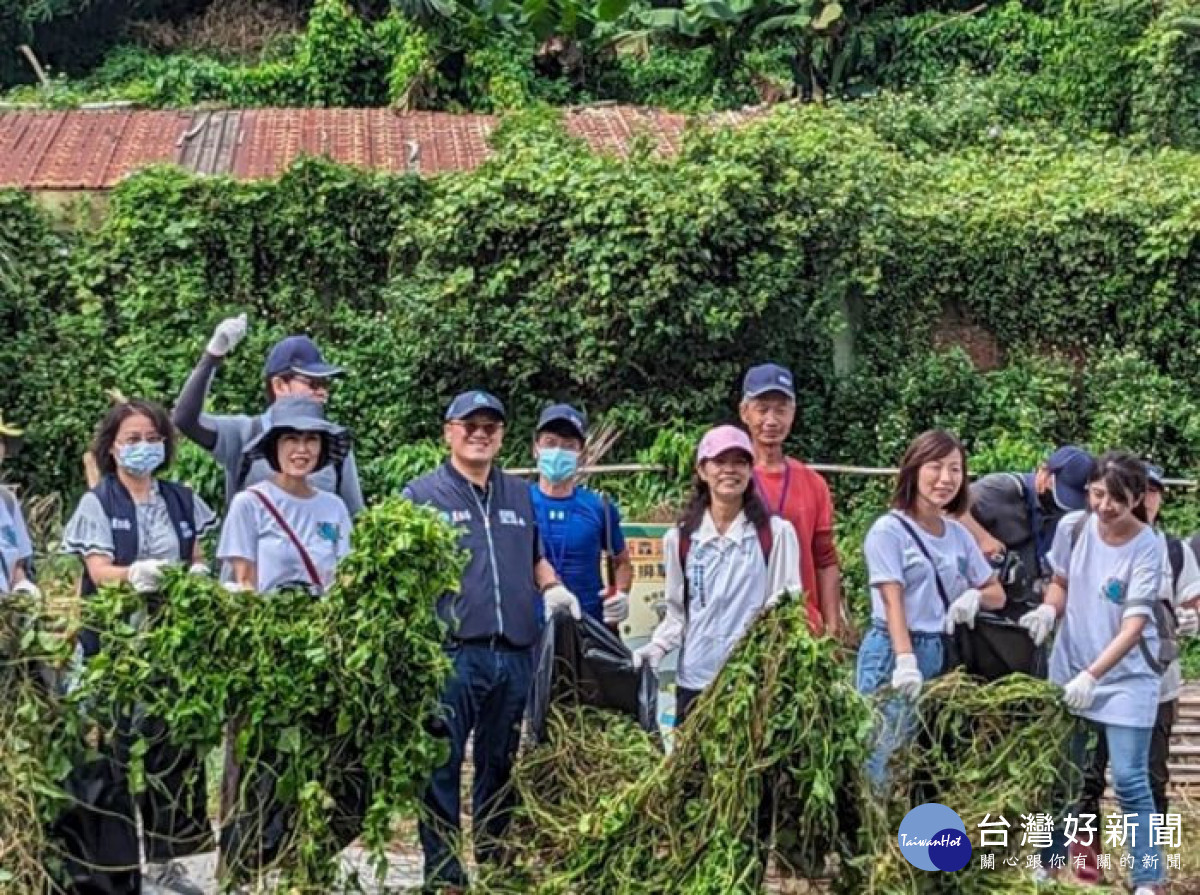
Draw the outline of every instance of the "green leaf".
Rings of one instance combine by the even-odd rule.
[[[630,5],[630,0],[599,0],[595,8],[595,15],[598,20],[606,22],[615,21],[626,13]]]
[[[840,19],[843,13],[843,8],[840,3],[834,2],[827,4],[813,23],[813,29],[819,31],[828,29],[833,24]]]

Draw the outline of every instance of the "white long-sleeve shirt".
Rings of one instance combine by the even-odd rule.
[[[765,562],[756,527],[741,513],[721,535],[708,512],[694,534],[688,556],[689,607],[684,606],[684,571],[680,563],[679,527],[670,528],[663,539],[666,580],[666,614],[652,636],[652,642],[666,654],[682,646],[677,679],[678,686],[699,691],[712,682],[758,612],[786,592],[800,592],[800,547],[792,524],[777,516],[770,520],[773,542],[769,560]]]

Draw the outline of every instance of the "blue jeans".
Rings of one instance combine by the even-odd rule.
[[[867,764],[868,776],[875,791],[881,794],[887,782],[887,766],[892,754],[912,737],[917,719],[914,703],[898,695],[893,695],[881,704],[881,721],[874,734],[874,748]],[[856,685],[859,692],[868,695],[890,685],[895,665],[895,657],[889,633],[876,621],[864,638],[858,651]],[[942,673],[944,662],[942,634],[910,632],[913,649],[921,675],[928,681]]]
[[[1137,814],[1137,827],[1130,829],[1126,842],[1134,863],[1130,876],[1134,885],[1158,883],[1166,878],[1158,848],[1150,844],[1150,816],[1156,809],[1150,781],[1149,754],[1153,728],[1095,724],[1099,734],[1105,738],[1116,797],[1122,814]],[[1087,768],[1090,759],[1087,753],[1088,732],[1084,729],[1072,736],[1069,759],[1076,768]],[[1061,823],[1056,823],[1053,845],[1042,851],[1043,866],[1047,868],[1052,857],[1060,854],[1065,861],[1067,853],[1066,837]],[[1098,853],[1104,854],[1104,818],[1098,817],[1092,843]],[[1146,855],[1152,856],[1154,867],[1144,868],[1141,863]]]
[[[460,781],[467,740],[474,731],[474,776],[472,796],[476,862],[492,860],[509,819],[513,802],[505,790],[520,737],[520,730],[533,672],[533,650],[494,648],[486,644],[461,643],[450,648],[454,668],[442,697],[443,715],[439,732],[449,740],[450,753],[447,762],[434,771],[425,798],[426,816],[418,828],[425,861],[425,887],[441,885],[467,887],[467,876],[456,851],[460,834]]]

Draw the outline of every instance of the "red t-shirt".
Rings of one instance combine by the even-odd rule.
[[[800,547],[800,576],[807,600],[806,608],[811,626],[816,630],[823,628],[817,584],[817,567],[837,566],[837,556],[833,546],[833,506],[828,486],[823,477],[798,460],[786,458],[786,468],[770,472],[760,467],[755,469],[755,477],[760,493],[770,512],[787,520],[795,529]]]

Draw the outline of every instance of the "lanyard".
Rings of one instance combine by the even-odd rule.
[[[785,469],[781,494],[777,507],[771,507],[768,503],[768,507],[772,515],[783,517],[791,485],[792,467],[785,458]],[[757,469],[753,474],[757,488],[764,501],[767,502],[767,493]]]

